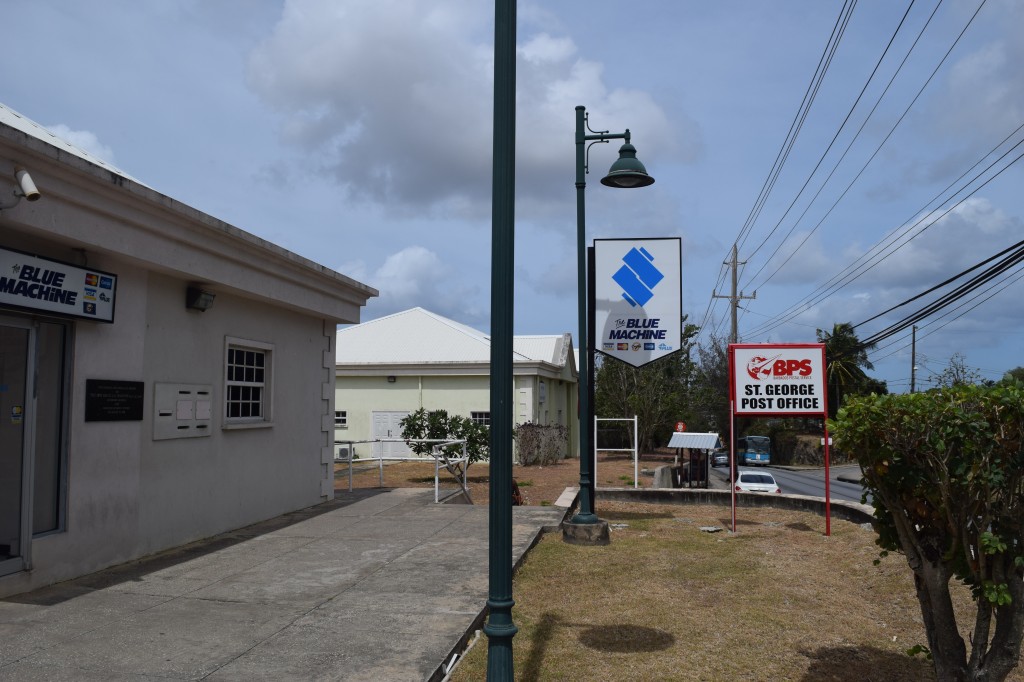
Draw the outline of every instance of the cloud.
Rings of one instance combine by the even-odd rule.
[[[56,136],[77,147],[88,154],[112,165],[116,165],[113,150],[100,142],[96,134],[89,131],[83,131],[73,130],[64,124],[44,126]]]
[[[410,246],[388,256],[380,267],[371,273],[365,262],[357,261],[344,264],[338,270],[379,290],[381,297],[371,300],[367,307],[364,317],[370,319],[419,306],[444,316],[459,320],[467,324],[477,324],[484,320],[484,312],[477,307],[478,289],[459,282],[457,268],[444,262],[436,253],[421,246]]]
[[[1024,4],[1010,1],[989,3],[988,11],[978,14],[979,26],[974,27],[979,35],[990,37],[987,41],[971,46],[965,54],[955,61],[950,69],[937,108],[937,126],[941,134],[952,135],[964,141],[997,141],[1015,129],[1024,119],[1024,71],[1019,67],[1024,60],[1024,45],[1017,31],[1008,28],[1024,25]]]
[[[490,215],[493,88],[493,17],[489,7],[473,0],[382,0],[372,3],[337,3],[330,0],[288,0],[273,32],[249,55],[248,80],[251,89],[283,117],[281,133],[286,142],[302,147],[320,171],[348,189],[350,197],[384,205],[391,214],[482,219]],[[644,158],[673,154],[695,155],[700,139],[695,122],[674,114],[672,122],[648,93],[609,87],[604,81],[601,64],[581,57],[572,39],[536,22],[527,22],[532,33],[519,35],[517,74],[517,213],[526,216],[548,213],[552,203],[571,206],[574,106],[584,102],[595,111],[595,126],[619,131],[627,123],[659,146],[649,145]],[[547,15],[536,11],[539,23]]]

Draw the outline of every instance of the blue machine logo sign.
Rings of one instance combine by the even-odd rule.
[[[590,302],[593,307],[594,341],[591,350],[598,351],[635,367],[639,367],[678,350],[678,339],[682,337],[681,274],[681,239],[674,237],[645,239],[596,239],[592,250],[593,280]]]
[[[646,305],[654,295],[653,290],[664,278],[664,274],[653,265],[654,257],[643,247],[638,248],[634,247],[622,258],[624,265],[611,277],[623,290],[622,297],[633,307]]]

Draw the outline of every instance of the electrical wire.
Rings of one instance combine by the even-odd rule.
[[[822,219],[814,229],[816,231],[853,185],[860,177],[908,114],[911,109],[955,48],[975,19],[987,0],[982,0],[969,20],[913,99],[868,160]],[[801,244],[773,274],[777,273],[802,246],[810,235],[808,235]],[[769,331],[774,327],[759,330],[763,333]],[[789,310],[797,309],[799,303]],[[783,323],[788,320],[780,320],[779,324]],[[793,316],[799,313],[794,312]],[[842,288],[845,284],[837,288]]]
[[[1014,159],[939,215],[911,235],[911,231],[920,226],[938,210],[928,208],[940,200],[938,206],[946,204],[969,187],[1024,142],[1023,138],[947,197],[942,198],[942,194],[946,192],[972,170],[978,166],[1024,127],[1022,123],[1017,129],[987,153],[983,157],[914,214],[921,217],[908,226],[913,217],[907,220],[898,228],[892,231],[881,241],[823,284],[775,317],[749,333],[754,334],[765,333],[789,321],[812,306],[825,300],[883,262],[968,199],[1018,161],[1021,155]],[[905,237],[904,242],[895,243]]]

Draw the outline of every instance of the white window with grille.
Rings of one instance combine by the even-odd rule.
[[[491,420],[490,412],[479,412],[475,411],[471,412],[471,416],[470,418],[472,422],[486,426],[490,426]]]
[[[347,429],[348,425],[347,416],[347,411],[334,411],[334,424],[336,429]]]
[[[268,426],[272,417],[271,391],[273,368],[273,346],[260,342],[230,337],[226,338],[225,358],[225,399],[224,403],[225,425],[230,427]]]

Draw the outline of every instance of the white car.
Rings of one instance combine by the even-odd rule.
[[[735,485],[735,491],[740,492],[781,493],[781,490],[771,473],[763,471],[751,471],[740,469],[738,475]]]

